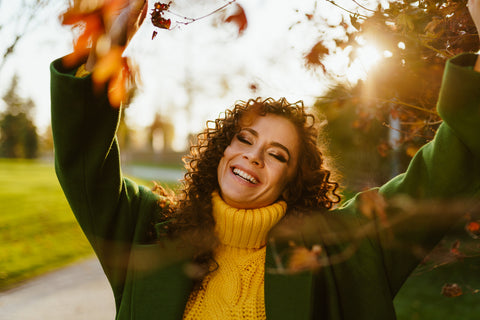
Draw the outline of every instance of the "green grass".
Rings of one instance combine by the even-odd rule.
[[[0,159],[0,223],[0,289],[59,267],[83,257],[94,254],[76,222],[58,183],[54,172],[53,165],[36,161]]]
[[[82,258],[93,255],[93,251],[77,223],[71,211],[55,175],[53,164],[32,160],[0,159],[0,224],[0,291],[20,282],[66,265]],[[153,186],[152,182],[130,177],[134,181],[149,187]]]

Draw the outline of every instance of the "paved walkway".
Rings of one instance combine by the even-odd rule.
[[[37,278],[18,287],[5,292],[0,292],[0,320],[77,320],[114,320],[115,309],[113,297],[109,285],[97,260],[90,259]]]

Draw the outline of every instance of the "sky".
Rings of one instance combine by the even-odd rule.
[[[173,24],[173,30],[159,30],[155,39],[151,39],[154,28],[148,17],[135,36],[125,54],[129,56],[139,65],[142,82],[138,95],[126,111],[128,125],[135,127],[148,126],[152,121],[155,113],[159,113],[163,118],[174,123],[176,137],[174,148],[183,149],[187,134],[201,131],[207,120],[217,118],[221,112],[230,107],[238,100],[244,100],[258,96],[279,98],[284,96],[290,101],[304,100],[306,105],[310,105],[326,90],[328,83],[322,72],[305,68],[303,56],[316,42],[324,30],[305,19],[305,13],[311,13],[317,1],[268,0],[243,1],[239,0],[239,4],[244,8],[249,26],[240,37],[234,24],[221,23],[221,14],[216,14],[187,25]],[[36,102],[35,121],[41,132],[49,125],[49,65],[51,61],[71,52],[73,35],[69,28],[60,26],[58,16],[64,9],[64,2],[56,1],[38,20],[30,29],[0,73],[0,95],[7,88],[14,72],[20,76],[20,95],[31,97]],[[196,18],[204,15],[225,4],[224,0],[207,0],[203,1],[177,0],[170,10],[180,15]],[[347,73],[342,67],[346,61],[338,56],[332,64],[340,74],[345,73],[345,77],[358,77],[368,69],[369,62],[363,61]],[[317,11],[335,25],[341,21],[340,10],[325,1],[318,1]],[[0,10],[0,22],[16,11],[16,2],[3,1]],[[251,90],[252,83],[258,88],[255,92]],[[153,7],[154,0],[149,0],[149,8]]]

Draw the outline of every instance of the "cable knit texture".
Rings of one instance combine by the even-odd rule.
[[[266,319],[264,296],[265,247],[268,231],[284,216],[287,206],[283,200],[267,207],[255,209],[239,209],[231,207],[224,202],[216,192],[212,195],[213,205],[213,213],[216,223],[215,231],[221,243],[215,254],[215,259],[218,264],[218,269],[206,276],[202,283],[202,288],[192,293],[187,304],[184,315],[184,320],[197,319]]]

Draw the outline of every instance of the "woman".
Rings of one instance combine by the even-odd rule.
[[[60,60],[52,62],[52,126],[54,134],[57,175],[74,213],[93,247],[112,286],[117,308],[117,319],[332,319],[395,319],[392,299],[428,249],[434,246],[457,217],[436,207],[416,215],[399,211],[395,205],[365,209],[371,202],[383,199],[394,200],[400,196],[415,200],[456,199],[478,195],[480,188],[480,145],[478,141],[480,88],[480,61],[475,54],[457,56],[447,64],[437,110],[444,120],[433,141],[422,148],[413,159],[407,171],[381,187],[358,195],[340,208],[328,211],[339,200],[327,169],[323,167],[322,156],[315,145],[316,133],[301,104],[290,104],[284,100],[258,99],[239,104],[223,118],[217,120],[215,130],[206,130],[188,157],[184,191],[176,203],[122,177],[115,135],[120,110],[109,107],[107,96],[99,97],[93,93],[91,77],[63,67]],[[298,248],[314,259],[310,264],[293,264]],[[479,0],[469,0],[470,9],[476,25],[480,25]],[[88,71],[94,58],[90,57],[86,66]]]

